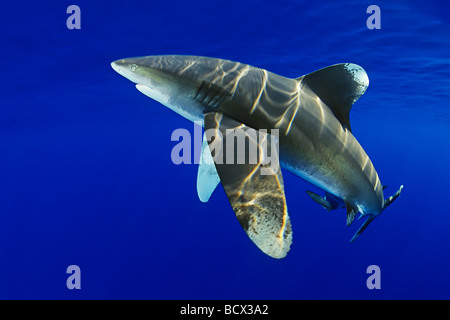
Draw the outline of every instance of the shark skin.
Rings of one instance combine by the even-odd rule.
[[[347,225],[351,224],[357,212],[370,218],[351,240],[354,241],[373,219],[382,213],[386,204],[381,181],[369,157],[351,132],[349,113],[352,106],[365,92],[369,83],[366,72],[359,66],[349,63],[333,65],[298,78],[287,78],[253,66],[227,60],[197,56],[163,55],[121,59],[111,63],[113,70],[135,83],[139,91],[169,108],[190,121],[204,121],[205,128],[224,129],[226,125],[220,121],[204,120],[215,118],[224,119],[224,123],[236,122],[246,128],[279,130],[279,156],[281,167],[293,173],[343,201],[347,210]],[[238,208],[245,206],[252,208],[246,219],[250,217],[254,224],[268,225],[269,217],[281,209],[284,213],[273,223],[271,230],[257,241],[258,233],[249,234],[255,230],[240,222],[249,236],[262,251],[275,258],[283,258],[288,253],[292,237],[290,223],[285,203],[282,178],[280,173],[274,184],[274,202],[282,197],[284,202],[278,206],[270,206],[266,192],[263,196],[254,193],[250,200],[240,196],[240,205],[233,205],[237,201],[231,190],[224,185],[228,197],[238,218]],[[262,188],[264,179],[246,179],[243,174],[242,181]],[[230,170],[221,169],[216,165],[222,184],[226,181],[225,176]],[[395,196],[394,201],[400,194],[402,186]],[[243,190],[233,190],[241,195]],[[236,189],[239,184],[233,181]]]

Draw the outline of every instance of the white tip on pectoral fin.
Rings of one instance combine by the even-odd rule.
[[[199,198],[202,202],[207,202],[219,183],[220,179],[215,166],[205,135],[204,134],[203,139],[202,150],[200,160],[197,179],[197,190]]]

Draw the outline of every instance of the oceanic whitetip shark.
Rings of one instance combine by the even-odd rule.
[[[314,200],[329,210],[345,207],[347,211],[347,225],[351,224],[358,212],[367,219],[352,238],[352,243],[378,215],[399,196],[403,186],[391,197],[384,199],[383,186],[369,157],[352,134],[349,118],[350,107],[365,93],[369,83],[368,76],[362,67],[350,63],[336,64],[294,79],[284,77],[250,65],[220,59],[194,56],[164,55],[122,59],[111,63],[113,69],[136,84],[138,90],[189,120],[202,122],[206,133],[210,128],[225,134],[212,137],[204,136],[202,158],[211,157],[214,143],[219,139],[226,139],[226,129],[241,128],[246,132],[265,129],[270,133],[272,129],[278,129],[278,139],[266,139],[265,142],[272,151],[279,150],[279,159],[281,166],[325,191],[327,196],[322,197],[312,192],[307,192]],[[262,169],[266,167],[262,162],[263,154],[257,163],[232,164],[204,161],[200,163],[197,184],[198,195],[202,201],[207,201],[220,180],[231,205],[240,223],[253,242],[266,254],[275,258],[285,258],[292,242],[292,231],[287,209],[281,170],[273,170],[273,174],[262,174]],[[263,139],[249,139],[250,143],[260,144]],[[223,147],[223,153],[230,149]]]

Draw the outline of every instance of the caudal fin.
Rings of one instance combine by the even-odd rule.
[[[404,186],[402,184],[399,189],[394,195],[389,197],[390,198],[386,199],[384,204],[383,209],[384,210],[390,205],[394,202],[393,201],[397,199],[400,195],[402,191]]]
[[[378,215],[369,215],[368,219],[362,225],[355,234],[350,241],[350,243],[353,243],[362,233],[369,225]],[[383,211],[397,199],[400,195],[403,189],[403,185],[401,185],[399,189],[394,195],[387,198],[385,202],[383,207]]]
[[[350,241],[350,243],[353,243],[362,233],[369,225],[375,218],[377,216],[370,215],[369,217],[358,230],[354,235]]]

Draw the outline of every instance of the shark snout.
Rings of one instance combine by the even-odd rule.
[[[128,67],[126,63],[125,64],[125,59],[122,59],[118,60],[111,62],[111,67],[118,73],[122,75],[124,75],[126,70]]]
[[[119,74],[126,78],[135,83],[139,83],[141,78],[138,71],[139,66],[129,59],[122,59],[111,62],[111,67]]]

